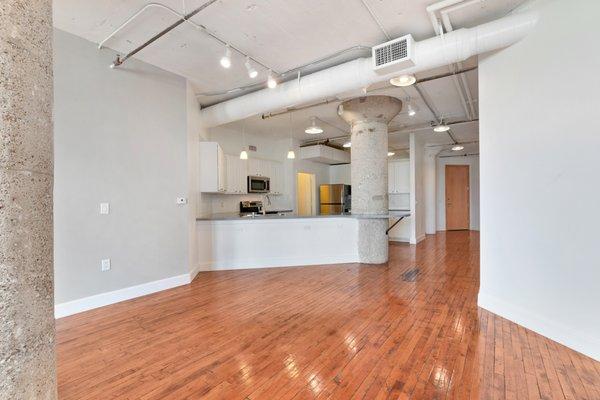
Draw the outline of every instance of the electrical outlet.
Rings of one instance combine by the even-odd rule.
[[[101,262],[101,270],[102,272],[109,271],[111,268],[111,263],[110,259],[102,259]]]
[[[109,214],[110,210],[110,208],[109,203],[100,203],[100,214]]]

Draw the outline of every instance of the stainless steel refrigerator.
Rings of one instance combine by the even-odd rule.
[[[351,206],[351,186],[342,184],[325,184],[320,186],[320,214],[325,215],[341,214],[345,212],[350,212]]]

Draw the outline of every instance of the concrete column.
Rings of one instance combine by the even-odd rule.
[[[388,226],[388,189],[388,123],[402,109],[402,102],[395,98],[387,96],[370,96],[353,99],[342,103],[338,109],[338,115],[351,125],[351,173],[352,195],[352,213],[359,217],[359,239],[358,248],[360,262],[376,264],[388,262],[388,238],[385,232]]]
[[[0,5],[0,266],[0,399],[56,399],[55,336],[53,305],[53,231],[52,198],[53,179],[52,78],[52,23],[51,0],[1,0]]]

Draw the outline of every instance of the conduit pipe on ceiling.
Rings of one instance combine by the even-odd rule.
[[[373,70],[371,58],[361,58],[305,76],[300,79],[286,82],[273,89],[265,89],[217,104],[201,111],[201,120],[204,127],[213,127],[256,115],[287,108],[295,107],[366,87],[377,82],[386,81],[399,74],[412,74],[465,60],[472,56],[507,47],[525,37],[535,25],[539,16],[531,11],[508,16],[476,27],[459,29],[444,35],[443,39],[438,36],[414,43],[414,66],[381,75]]]

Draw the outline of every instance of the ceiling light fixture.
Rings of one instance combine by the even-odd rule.
[[[256,78],[258,75],[258,71],[254,68],[252,66],[250,60],[251,59],[247,56],[246,58],[245,65],[246,68],[248,73],[248,76],[252,79]]]
[[[449,126],[442,123],[438,125],[433,128],[434,131],[439,133],[444,132],[446,132],[451,129],[450,128]]]
[[[277,81],[274,76],[272,70],[269,69],[268,73],[267,86],[272,89],[276,87],[277,87]]]
[[[293,141],[293,135],[292,118],[292,114],[290,111],[289,115],[290,115],[289,121],[290,141],[290,148],[287,154],[287,159],[295,159],[295,153],[293,149],[294,144]]]
[[[245,124],[243,121],[242,126],[242,144],[243,142],[242,150],[239,157],[242,160],[247,160],[248,158],[248,154],[246,150],[245,131]]]
[[[389,82],[393,85],[395,86],[404,87],[413,85],[416,81],[416,79],[414,75],[405,74],[397,77],[391,78]]]
[[[391,152],[391,151],[387,153],[388,157],[396,155],[395,154],[395,152]]]
[[[351,148],[351,143],[349,140],[347,143],[346,141],[343,145],[344,148]]]
[[[464,149],[464,146],[460,145],[457,145],[452,147],[452,151],[460,151]]]
[[[412,117],[416,115],[416,110],[412,107],[413,106],[409,104],[408,107],[408,114],[411,118]]]
[[[305,133],[310,134],[319,134],[323,132],[323,129],[316,124],[316,117],[311,117],[311,125],[307,128],[305,129]]]
[[[225,52],[224,56],[220,59],[220,63],[222,67],[227,69],[231,67],[231,50],[228,44],[225,47]]]

